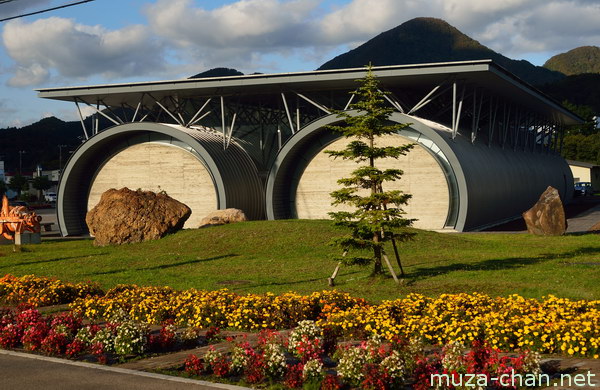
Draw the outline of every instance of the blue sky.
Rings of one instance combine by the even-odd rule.
[[[600,46],[600,2],[595,0],[229,0],[96,0],[85,4],[6,22],[0,23],[0,127],[25,125],[51,115],[67,120],[77,120],[74,105],[38,99],[35,88],[183,78],[217,66],[233,67],[246,73],[312,70],[334,56],[358,45],[380,33],[415,17],[425,16],[442,18],[481,43],[512,58],[526,59],[540,66],[552,55],[585,45]],[[0,5],[0,18],[65,4],[75,0],[16,0]]]

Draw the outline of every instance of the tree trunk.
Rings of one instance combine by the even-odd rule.
[[[374,262],[373,275],[378,275],[383,273],[382,260],[382,252],[380,246],[376,246],[372,249],[374,249]],[[373,236],[373,241],[376,245],[381,241],[379,233],[375,233]]]

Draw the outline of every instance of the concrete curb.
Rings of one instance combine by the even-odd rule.
[[[205,381],[166,375],[122,368],[107,366],[97,364],[82,362],[39,355],[0,349],[0,354],[25,358],[40,360],[55,363],[81,367],[116,373],[126,374],[174,382],[192,384],[216,389],[235,390],[249,389],[250,388],[233,385]]]

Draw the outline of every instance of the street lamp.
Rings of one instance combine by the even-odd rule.
[[[19,174],[22,175],[22,155],[27,152],[23,150],[20,150],[18,151],[19,155]]]
[[[67,145],[58,145],[59,151],[59,170],[62,171],[62,149],[63,147],[67,147]]]

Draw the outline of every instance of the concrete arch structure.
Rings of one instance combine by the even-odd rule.
[[[571,199],[573,189],[568,185],[572,180],[568,166],[560,156],[549,155],[543,152],[537,153],[472,143],[463,137],[452,138],[452,130],[442,125],[418,117],[394,112],[390,119],[398,123],[407,123],[411,126],[399,134],[403,138],[416,142],[419,148],[428,152],[430,157],[439,165],[439,174],[445,175],[448,195],[446,218],[442,226],[420,226],[432,229],[448,228],[460,231],[478,230],[505,220],[516,218],[533,204],[549,184],[558,189],[563,199]],[[271,219],[298,218],[297,200],[298,188],[307,169],[318,154],[341,137],[325,128],[341,121],[336,115],[330,115],[308,124],[287,141],[277,156],[269,175],[266,188],[267,217]],[[418,214],[408,216],[418,218]]]
[[[330,161],[315,162],[315,156],[340,137],[324,130],[325,126],[340,121],[333,113],[351,108],[358,79],[365,76],[365,68],[157,81],[104,85],[49,88],[39,90],[40,97],[74,103],[80,111],[83,134],[86,141],[76,152],[64,171],[58,192],[59,224],[63,236],[87,231],[84,218],[90,195],[97,196],[94,182],[120,180],[118,165],[137,159],[138,166],[152,165],[145,155],[161,150],[179,162],[180,170],[204,171],[205,177],[184,180],[212,181],[213,198],[209,202],[220,208],[239,207],[255,218],[293,218],[298,216],[298,185],[305,205],[299,216],[314,217],[311,210],[319,165],[327,167]],[[421,201],[421,211],[411,210],[413,216],[432,224],[419,227],[463,231],[480,230],[518,217],[533,205],[549,184],[558,189],[565,204],[572,199],[572,173],[560,155],[565,128],[583,123],[581,118],[490,60],[398,65],[373,68],[393,112],[392,121],[412,124],[389,142],[418,142],[417,153],[402,162],[409,193],[414,194],[414,205]],[[434,180],[438,193],[421,195],[417,192]],[[81,104],[94,111],[93,117],[84,119]],[[322,181],[335,182],[339,175],[332,173]],[[432,198],[437,202],[437,209],[427,202]],[[323,197],[318,201],[326,206],[327,200]]]
[[[66,165],[59,186],[57,205],[58,222],[63,235],[75,235],[87,232],[85,217],[88,210],[97,201],[103,189],[126,186],[129,182],[134,188],[168,190],[178,185],[196,188],[191,194],[185,195],[186,187],[182,188],[182,196],[190,199],[192,213],[202,214],[206,211],[233,207],[242,209],[250,219],[264,219],[264,192],[254,162],[233,138],[225,150],[222,135],[204,129],[190,128],[166,124],[139,122],[114,126],[92,137],[75,152]],[[172,178],[174,166],[183,173],[180,180]],[[191,199],[188,195],[206,196],[206,199]],[[151,182],[152,188],[137,187]],[[172,160],[160,162],[161,155]],[[198,215],[194,220],[205,215]]]

